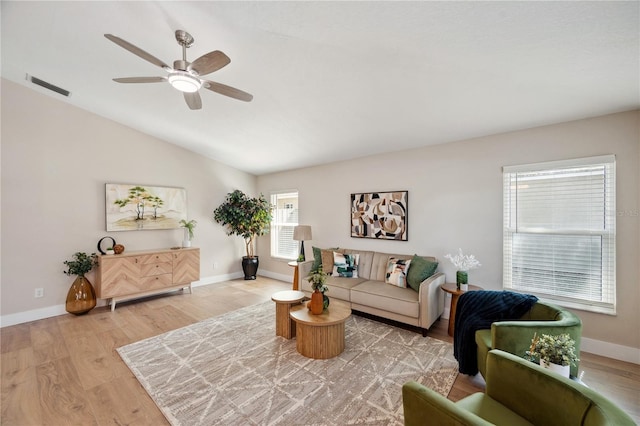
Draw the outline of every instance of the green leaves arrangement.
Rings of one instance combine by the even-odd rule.
[[[535,332],[530,349],[526,354],[525,359],[532,361],[541,360],[546,364],[552,363],[565,366],[570,365],[576,365],[575,362],[579,360],[575,352],[575,341],[571,338],[569,334],[552,335],[544,334],[540,337]]]
[[[312,288],[319,291],[323,294],[328,291],[328,287],[326,283],[328,275],[321,270],[323,269],[317,269],[311,271],[307,279],[311,284]]]
[[[193,220],[188,221],[188,222],[184,219],[182,219],[179,223],[181,227],[185,227],[188,231],[190,241],[192,238],[193,240],[194,235],[193,230],[196,226],[197,225],[197,221]]]
[[[72,275],[83,276],[94,268],[97,264],[97,257],[95,253],[91,253],[91,256],[83,252],[76,252],[73,256],[73,260],[69,260],[62,262],[67,265],[67,269],[64,273],[70,276]]]
[[[235,190],[227,195],[224,203],[214,210],[214,220],[222,225],[227,227],[227,235],[237,235],[244,238],[245,242],[247,257],[254,257],[253,246],[253,242],[256,236],[260,236],[268,233],[270,224],[272,217],[271,213],[272,207],[262,194],[257,198],[253,198],[249,197],[240,190]]]

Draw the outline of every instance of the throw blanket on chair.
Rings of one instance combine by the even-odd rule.
[[[482,329],[490,329],[492,322],[518,319],[531,309],[538,299],[536,296],[505,291],[472,291],[462,294],[458,300],[455,319],[454,338],[454,355],[459,363],[459,372],[470,375],[478,374],[477,355],[477,346],[475,342],[475,331]]]

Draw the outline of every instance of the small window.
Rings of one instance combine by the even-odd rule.
[[[604,313],[615,314],[616,306],[616,275],[615,252],[616,243],[615,182],[615,157],[611,155],[581,159],[507,167],[503,168],[504,221],[503,232],[503,285],[505,289],[534,294],[564,306]]]
[[[298,191],[288,191],[290,192],[275,193],[271,194],[271,203],[274,207],[273,216],[270,232],[271,238],[271,256],[291,260],[297,259],[298,253],[298,242],[293,239],[293,233],[294,227],[298,225]]]

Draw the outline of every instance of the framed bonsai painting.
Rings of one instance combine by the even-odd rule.
[[[106,231],[124,231],[170,229],[180,228],[179,221],[187,218],[186,190],[184,188],[164,187],[130,184],[113,184],[107,183],[105,192],[106,196]]]
[[[408,240],[407,224],[408,202],[408,191],[395,191],[391,192],[351,193],[351,237],[404,241]]]

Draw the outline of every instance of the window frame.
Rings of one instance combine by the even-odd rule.
[[[616,163],[614,154],[600,156],[503,167],[503,289],[512,291],[529,293],[562,306],[594,312],[616,315]],[[564,238],[587,237],[593,240],[600,238],[600,252],[593,256],[600,255],[600,277],[599,288],[601,300],[589,299],[587,289],[583,290],[584,297],[573,297],[557,293],[567,292],[560,289],[561,275],[566,277],[568,268],[565,264],[547,271],[553,278],[551,282],[552,286],[526,287],[522,284],[515,283],[516,275],[513,263],[516,237],[525,235],[550,236],[552,241]],[[552,222],[547,226],[520,226],[518,213],[525,214],[534,210],[519,206],[519,191],[527,186],[518,184],[518,177],[546,173],[560,172],[573,169],[594,169],[603,167],[602,204],[595,204],[598,208],[602,207],[602,215],[592,215],[602,221],[592,221],[598,226],[580,228],[569,225],[573,216],[563,216],[556,211]],[[585,212],[592,208],[594,199],[600,203],[599,198],[590,193],[579,199],[591,207],[584,207]],[[555,252],[568,257],[579,251],[561,249]],[[551,198],[557,189],[551,186],[542,196]],[[540,269],[539,265],[525,263],[524,268]],[[578,181],[577,188],[590,181],[586,178]],[[526,250],[518,253],[523,259],[528,252]],[[526,205],[520,191],[521,204]],[[546,292],[544,287],[554,287]],[[577,280],[569,285],[578,285]],[[529,276],[535,278],[535,272]],[[573,203],[572,207],[580,203]]]
[[[295,189],[270,192],[270,201],[273,207],[272,220],[270,226],[270,256],[275,259],[280,259],[290,261],[298,259],[298,242],[293,240],[293,228],[299,224],[299,222],[280,222],[279,210],[283,213],[289,211],[293,210],[297,219],[299,210],[299,192]],[[291,228],[291,245],[295,245],[295,251],[288,255],[282,252],[280,245],[282,236],[282,227]],[[289,207],[288,203],[284,204],[282,208],[278,210],[278,200],[290,198],[295,195],[297,209]]]

